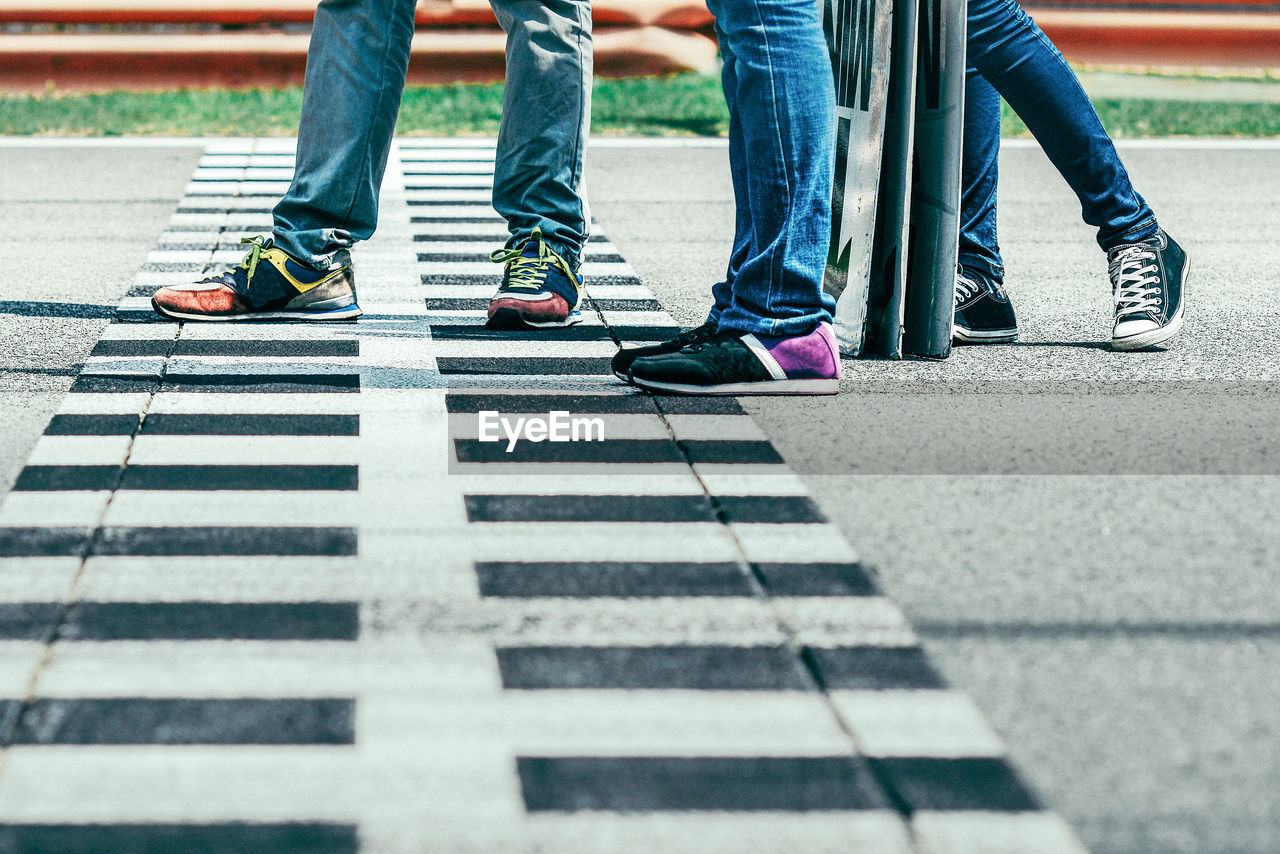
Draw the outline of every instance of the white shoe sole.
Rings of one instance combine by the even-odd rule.
[[[186,313],[163,308],[153,303],[153,309],[163,317],[184,321],[220,322],[285,321],[324,321],[347,320],[358,318],[363,313],[359,306],[354,304],[336,309],[309,312],[297,311],[256,312],[231,315],[214,315]]]
[[[839,379],[775,380],[741,383],[733,383],[710,386],[657,382],[631,377],[631,383],[642,389],[680,395],[701,396],[752,396],[775,395],[833,395],[839,392]]]
[[[1111,343],[1112,349],[1119,351],[1131,351],[1159,345],[1173,338],[1182,328],[1184,319],[1186,284],[1189,274],[1190,264],[1189,258],[1184,267],[1180,289],[1182,296],[1178,310],[1168,323],[1155,329],[1142,333],[1118,338],[1113,336]]]
[[[953,326],[953,340],[962,343],[986,344],[995,343],[1009,343],[1014,342],[1019,338],[1017,329],[975,331],[958,326]]]

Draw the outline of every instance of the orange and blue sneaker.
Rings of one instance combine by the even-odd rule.
[[[161,288],[152,298],[152,308],[163,317],[184,321],[304,320],[344,320],[357,318],[362,313],[356,301],[353,272],[349,265],[330,271],[316,270],[300,262],[272,243],[271,239],[260,237],[242,239],[250,248],[244,259],[236,266],[220,274],[186,286]]]
[[[505,264],[501,285],[489,304],[487,327],[491,329],[561,328],[579,323],[582,319],[580,308],[583,278],[554,250],[544,241],[541,229],[535,227],[529,237],[517,247],[499,249],[490,254],[491,261]]]

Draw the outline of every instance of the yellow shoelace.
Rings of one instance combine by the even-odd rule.
[[[576,286],[577,280],[576,274],[569,266],[543,239],[541,228],[534,228],[529,238],[520,246],[495,250],[489,255],[492,262],[506,264],[507,279],[506,286],[517,289],[538,290],[544,283],[548,267],[553,264],[563,271],[571,282]],[[537,240],[539,252],[537,256],[525,256],[523,252],[528,243]]]

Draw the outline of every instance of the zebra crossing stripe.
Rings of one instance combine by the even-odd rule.
[[[354,744],[354,703],[345,699],[233,699],[87,698],[65,699],[43,698],[25,702],[13,731],[7,736],[10,745],[345,745]]]
[[[474,564],[481,592],[486,597],[509,598],[567,597],[582,598],[641,598],[687,596],[723,596],[750,597],[755,594],[739,564],[729,562],[542,562],[481,561]]]
[[[853,756],[784,758],[780,757],[666,758],[636,757],[520,757],[519,768],[526,804],[531,811],[606,810],[620,812],[673,811],[801,811],[808,812],[883,809],[887,804],[865,762]]]
[[[353,825],[304,823],[262,824],[232,823],[200,824],[0,824],[0,850],[33,854],[96,854],[127,851],[148,854],[183,851],[204,854],[245,854],[249,852],[271,852],[275,854],[355,854],[359,850],[357,830]]]
[[[155,465],[137,464],[126,467],[95,465],[35,465],[24,468],[13,487],[14,491],[121,490],[190,490],[353,491],[358,488],[358,467],[353,465],[296,464],[290,465]]]

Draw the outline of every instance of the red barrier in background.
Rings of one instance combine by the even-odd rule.
[[[299,84],[303,78],[307,37],[297,30],[311,22],[317,0],[5,0],[0,9],[0,24],[26,26],[29,31],[0,34],[0,91],[41,91],[51,82],[61,90]],[[1070,59],[1088,63],[1189,68],[1280,68],[1280,1],[1264,0],[1031,0],[1027,9]],[[596,72],[604,77],[714,70],[716,61],[709,11],[697,0],[595,0]],[[420,0],[410,78],[415,84],[502,79],[502,36],[486,0]],[[214,32],[147,32],[147,25],[214,27]],[[88,25],[93,31],[56,31],[63,25]]]

